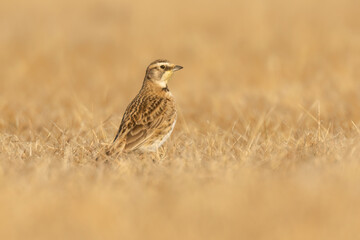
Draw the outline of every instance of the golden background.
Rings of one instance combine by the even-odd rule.
[[[0,239],[294,239],[360,239],[360,190],[360,2],[356,0],[332,1],[319,0],[189,1],[129,1],[101,0],[0,1]],[[168,84],[178,104],[178,122],[170,139],[161,150],[162,159],[154,163],[150,157],[141,158],[132,155],[110,160],[108,164],[96,162],[94,156],[101,146],[112,141],[127,105],[140,89],[147,65],[157,58],[165,58],[184,67]]]

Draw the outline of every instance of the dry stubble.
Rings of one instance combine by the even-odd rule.
[[[360,110],[360,31],[359,2],[354,0],[336,1],[223,1],[142,2],[122,1],[17,1],[0,3],[0,239],[100,239],[108,238],[125,239],[359,239],[360,211],[359,203]],[[139,89],[147,64],[156,58],[167,58],[186,67],[169,85],[178,102],[179,120],[171,139],[165,144],[160,162],[154,163],[148,158],[130,155],[120,159],[111,159],[110,164],[96,163],[93,156],[101,145],[112,140],[126,106]]]

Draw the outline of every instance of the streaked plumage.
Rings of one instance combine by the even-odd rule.
[[[111,146],[106,152],[108,155],[116,153],[128,152],[136,150],[147,151],[154,151],[163,144],[170,135],[175,125],[177,117],[174,98],[169,90],[167,83],[172,76],[173,72],[182,69],[182,67],[171,63],[165,60],[156,60],[149,65],[146,71],[145,78],[141,90],[128,106],[123,116],[119,129]]]

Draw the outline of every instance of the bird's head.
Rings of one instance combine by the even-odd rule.
[[[171,79],[172,76],[174,72],[182,69],[184,67],[177,65],[173,64],[166,60],[156,60],[149,65],[146,71],[145,80],[146,81],[150,81],[154,83],[164,89],[167,85],[168,80]]]

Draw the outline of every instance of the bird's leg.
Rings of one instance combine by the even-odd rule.
[[[159,162],[161,161],[161,158],[159,148],[157,148],[156,151],[156,156]]]
[[[158,163],[160,160],[161,159],[160,156],[158,149],[155,150],[155,151],[151,153],[151,155],[153,163]]]

